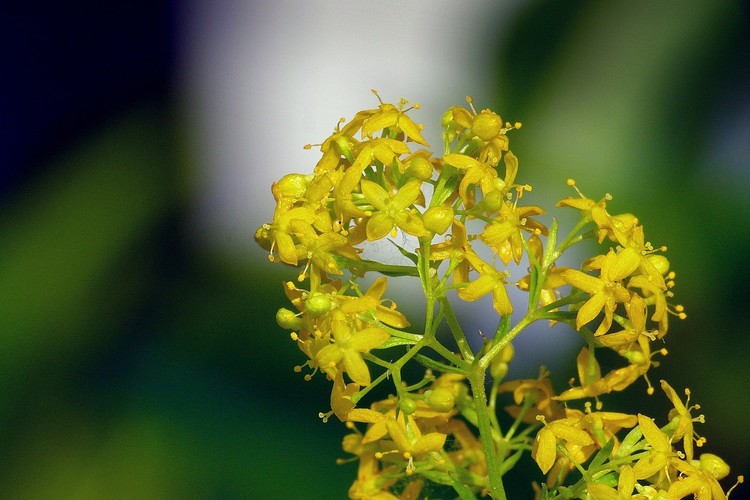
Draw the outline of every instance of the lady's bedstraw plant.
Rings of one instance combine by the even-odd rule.
[[[320,414],[324,421],[334,414],[352,432],[343,439],[343,449],[359,462],[358,475],[348,493],[352,499],[416,499],[447,485],[463,500],[485,495],[505,499],[503,480],[524,453],[530,453],[547,479],[534,487],[537,499],[588,498],[598,500],[676,498],[723,499],[728,495],[718,481],[730,474],[728,465],[718,456],[695,451],[706,442],[693,428],[703,417],[685,389],[685,400],[663,379],[658,385],[675,408],[655,419],[639,414],[604,411],[600,396],[625,389],[643,377],[649,394],[655,392],[646,374],[666,352],[661,339],[667,334],[670,316],[685,318],[682,306],[671,304],[674,275],[662,248],[650,244],[636,215],[607,212],[608,195],[599,200],[587,198],[569,179],[574,194],[557,202],[556,207],[579,212],[580,219],[568,234],[562,234],[555,219],[548,227],[534,219],[546,210],[521,202],[530,185],[517,182],[519,162],[510,150],[508,134],[522,126],[506,122],[488,108],[477,113],[467,97],[470,108],[452,107],[442,117],[444,153],[436,158],[428,149],[419,126],[408,115],[407,100],[359,112],[346,124],[344,118],[320,147],[322,155],[312,174],[289,174],[274,183],[271,190],[277,203],[272,222],[259,228],[255,237],[270,252],[269,259],[300,268],[296,281],[284,284],[292,309],[281,308],[275,317],[308,359],[297,371],[307,370],[306,378],[321,372],[332,384],[329,412]],[[558,395],[543,367],[537,379],[504,380],[514,353],[511,341],[530,325],[538,320],[566,324],[578,331],[586,344],[576,359],[578,382]],[[388,278],[418,279],[425,296],[424,331],[410,330],[410,322],[385,295]],[[498,323],[493,336],[463,330],[452,307],[452,297],[474,301],[490,293]],[[363,245],[389,237],[408,264],[400,265],[361,258]],[[562,253],[585,239],[597,240],[602,252],[583,262],[580,270],[556,265]],[[607,349],[621,356],[621,366],[603,374],[597,359]],[[372,388],[391,383],[393,394],[384,400],[365,403]],[[417,362],[425,368],[420,380],[404,380],[404,367]],[[414,238],[417,248],[408,250],[393,241],[401,232]],[[507,265],[528,262],[528,275],[513,278]],[[526,303],[511,303],[509,286],[528,292]],[[359,289],[358,280],[370,272],[380,275],[366,290]],[[453,338],[438,338],[437,331],[446,324]],[[510,425],[501,426],[497,411],[508,412]],[[499,398],[508,398],[508,406],[499,407]]]

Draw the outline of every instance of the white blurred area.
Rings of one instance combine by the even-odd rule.
[[[369,90],[375,88],[384,101],[396,103],[402,97],[422,105],[409,113],[414,120],[425,125],[424,134],[436,155],[441,155],[440,118],[445,109],[453,105],[464,105],[467,94],[472,96],[478,109],[494,105],[502,90],[494,79],[498,41],[526,1],[481,1],[468,4],[450,1],[376,2],[334,1],[302,2],[196,2],[185,19],[184,91],[193,142],[189,145],[198,198],[194,216],[197,241],[215,255],[233,259],[252,259],[261,265],[264,252],[252,241],[255,229],[272,218],[274,203],[270,190],[271,183],[290,172],[310,173],[320,156],[318,149],[303,150],[305,143],[320,143],[332,133],[340,117],[350,119],[358,110],[376,107],[379,101]],[[459,315],[472,341],[481,342],[479,330],[491,336],[498,322],[489,296],[473,304],[457,303]],[[421,314],[421,292],[417,280],[394,280],[387,294],[410,314]],[[526,358],[524,363],[550,363],[546,358],[577,337],[560,333],[540,337],[530,332],[532,359]],[[393,246],[383,243],[370,256],[392,262],[401,257]],[[511,291],[519,310],[525,306],[526,294]],[[534,377],[536,368],[522,375]],[[514,272],[514,280],[526,274]]]
[[[320,143],[332,133],[340,117],[351,118],[358,110],[376,107],[379,102],[369,89],[377,89],[383,100],[395,103],[403,97],[423,107],[410,113],[417,123],[424,123],[427,142],[440,153],[440,118],[444,110],[455,104],[465,104],[465,95],[472,94],[478,107],[489,106],[498,94],[498,83],[491,80],[497,43],[504,28],[510,24],[522,1],[477,1],[468,6],[462,2],[421,0],[412,2],[290,1],[247,2],[223,0],[214,2],[195,1],[184,17],[185,57],[182,64],[189,127],[193,141],[189,149],[199,198],[195,218],[198,236],[207,247],[241,258],[257,248],[252,238],[255,228],[271,219],[274,205],[270,190],[271,182],[290,172],[310,173],[321,153],[302,149],[306,143]]]

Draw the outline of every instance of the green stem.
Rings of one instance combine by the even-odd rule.
[[[488,410],[484,384],[486,370],[475,366],[468,378],[471,386],[475,411],[477,416],[477,427],[478,427],[488,472],[490,495],[497,500],[506,500],[506,496],[502,480],[501,465],[501,460],[492,435],[492,428]]]
[[[463,358],[470,363],[474,360],[474,356],[470,346],[448,299],[444,295],[440,298],[439,303],[442,309],[444,316]]]

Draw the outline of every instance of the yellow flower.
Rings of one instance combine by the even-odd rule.
[[[368,180],[361,180],[361,187],[364,197],[379,211],[368,220],[366,228],[368,240],[374,241],[382,238],[391,232],[395,226],[414,236],[424,236],[428,234],[420,217],[408,209],[421,196],[421,180],[413,179],[406,182],[395,194],[391,195],[382,187],[376,183]]]
[[[396,306],[394,302],[390,307],[386,307],[381,299],[387,287],[387,278],[383,276],[374,281],[365,294],[361,297],[356,297],[340,295],[336,298],[340,301],[342,312],[349,314],[356,314],[364,312],[372,311],[375,318],[383,323],[396,328],[407,328],[410,324],[406,317],[400,312],[396,310]]]
[[[667,494],[667,500],[673,500],[682,499],[692,494],[694,499],[701,500],[726,500],[727,497],[715,476],[709,471],[705,471],[700,468],[696,467],[685,461],[673,458],[672,465],[683,474],[670,485]]]
[[[468,261],[465,260],[465,249],[468,244],[466,236],[466,227],[459,221],[454,219],[451,230],[451,234],[446,237],[445,241],[431,246],[430,251],[430,260],[449,260],[457,262],[453,272],[453,284],[468,283],[469,267]]]
[[[637,480],[646,479],[661,471],[664,471],[668,465],[673,454],[670,440],[668,436],[656,426],[652,419],[642,414],[638,414],[638,418],[639,426],[645,439],[651,447],[648,454],[639,459],[637,463],[633,466],[633,471]],[[654,484],[658,484],[657,480]]]
[[[613,316],[617,303],[627,302],[631,296],[622,284],[622,280],[629,276],[638,266],[639,262],[638,258],[629,252],[616,252],[611,249],[604,258],[599,278],[594,277],[577,270],[569,269],[561,273],[562,278],[571,285],[590,294],[590,298],[580,307],[576,319],[576,328],[578,329],[595,319],[598,314],[604,310],[604,319],[594,333],[598,335],[608,331],[612,323]]]
[[[561,401],[566,401],[598,396],[615,391],[622,391],[647,372],[650,365],[650,351],[642,354],[640,350],[631,356],[639,363],[632,362],[628,366],[610,371],[606,376],[602,377],[600,367],[592,352],[584,346],[577,358],[577,364],[579,379],[581,386],[569,389],[553,399]],[[597,406],[600,408],[601,404],[597,399]]]
[[[256,231],[255,238],[260,244],[269,250],[269,260],[273,262],[275,258],[273,254],[274,250],[277,250],[281,261],[288,264],[297,266],[298,261],[298,257],[292,230],[290,226],[291,222],[296,219],[309,221],[313,219],[315,213],[308,208],[304,207],[291,208],[286,204],[279,203],[276,208],[272,224],[265,224]],[[266,242],[270,242],[267,247]]]
[[[381,470],[373,452],[360,454],[360,459],[357,476],[357,480],[353,483],[348,492],[349,498],[357,500],[400,500],[396,496],[387,491],[395,482],[395,479],[387,473],[387,469]]]
[[[560,440],[566,443],[581,447],[592,445],[594,442],[590,435],[585,431],[577,427],[579,419],[573,418],[564,418],[546,424],[537,434],[532,450],[532,458],[536,461],[542,472],[546,474],[552,467],[557,456],[557,441]]]
[[[425,146],[429,146],[421,135],[421,127],[413,122],[406,114],[409,109],[403,110],[404,106],[409,103],[404,99],[400,99],[398,108],[392,104],[382,102],[377,110],[370,111],[370,116],[365,119],[362,126],[362,137],[372,137],[372,133],[385,129],[393,129],[395,133],[400,132],[405,134],[408,139]],[[379,95],[373,89],[373,93],[380,99]],[[419,108],[419,104],[415,104],[413,108]]]
[[[544,210],[536,206],[523,206],[519,207],[514,203],[504,202],[500,209],[500,213],[492,223],[488,223],[479,238],[496,252],[506,266],[512,259],[519,264],[524,251],[522,231],[528,232],[534,235],[547,234],[547,229],[540,223],[530,218],[533,216],[543,214]]]
[[[543,369],[537,379],[526,379],[504,382],[498,388],[498,392],[512,392],[515,405],[506,407],[506,411],[515,419],[520,413],[524,400],[531,399],[533,412],[525,414],[522,420],[527,423],[534,423],[539,415],[543,416],[548,421],[556,420],[565,416],[564,408],[554,399],[555,393],[553,388],[549,379],[549,372]]]
[[[373,327],[358,330],[354,321],[339,311],[331,322],[332,337],[333,343],[322,348],[317,354],[317,360],[321,369],[334,376],[340,363],[352,381],[362,386],[368,386],[371,381],[369,370],[362,357],[362,353],[368,352],[382,344],[389,338],[389,334],[381,328]]]
[[[654,338],[654,334],[646,331],[646,315],[647,307],[643,298],[637,294],[632,294],[629,302],[626,303],[626,308],[628,315],[628,320],[625,326],[622,330],[604,335],[597,336],[597,340],[604,346],[612,348],[621,348],[628,349],[642,334],[650,338]]]
[[[388,417],[385,423],[389,435],[395,447],[402,455],[406,459],[410,461],[411,470],[413,470],[411,463],[412,459],[420,458],[426,454],[441,451],[448,435],[438,432],[430,432],[423,435],[418,426],[414,424],[408,419]],[[407,467],[407,473],[410,473],[410,467]],[[383,446],[388,446],[385,442]]]
[[[492,292],[493,296],[493,306],[495,310],[499,315],[504,316],[510,315],[513,310],[506,288],[505,280],[507,276],[505,273],[497,271],[494,267],[484,261],[472,250],[469,249],[465,251],[465,258],[479,274],[477,279],[458,289],[457,293],[460,298],[466,301],[475,301],[482,297],[488,293]]]
[[[494,191],[507,192],[513,183],[518,169],[518,161],[512,153],[505,154],[506,175],[504,180],[499,179],[494,165],[463,154],[451,153],[443,156],[443,164],[451,165],[465,172],[458,187],[458,194],[468,208],[473,205],[474,196],[473,192],[468,192],[470,186],[479,186],[485,196]]]
[[[589,494],[593,500],[627,500],[633,498],[632,493],[636,483],[635,476],[633,470],[629,465],[625,465],[620,470],[618,481],[618,485],[616,490],[604,484],[598,483],[588,483],[587,486]]]
[[[343,374],[340,370],[334,378],[330,400],[332,412],[343,422],[347,420],[348,414],[354,409],[355,404],[350,398],[360,390],[360,386],[355,383],[346,384],[343,378]],[[324,416],[324,422],[328,418]]]
[[[340,233],[330,231],[319,235],[307,221],[297,219],[290,222],[289,228],[297,237],[300,243],[297,248],[298,260],[308,259],[308,266],[312,265],[326,273],[339,275],[343,274],[336,261],[334,254],[344,247],[348,246],[348,239]],[[350,258],[359,259],[358,255],[354,249],[350,247],[345,253]],[[306,268],[300,275],[300,281],[304,280],[307,270]]]
[[[663,390],[674,406],[674,409],[669,412],[669,418],[673,421],[677,418],[677,426],[672,437],[673,440],[683,439],[683,444],[686,457],[688,461],[692,460],[694,452],[693,445],[694,440],[699,448],[705,443],[705,438],[698,436],[693,429],[693,422],[705,423],[705,419],[704,414],[694,418],[689,412],[693,409],[700,409],[700,405],[689,406],[690,393],[689,389],[685,389],[685,393],[687,397],[686,403],[683,404],[676,392],[665,380],[661,380],[660,383]]]

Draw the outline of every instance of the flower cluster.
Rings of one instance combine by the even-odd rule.
[[[729,467],[716,454],[694,454],[705,442],[692,427],[704,419],[662,379],[660,386],[674,407],[661,426],[644,414],[604,411],[600,396],[629,387],[643,376],[649,394],[655,393],[647,374],[668,351],[661,346],[672,316],[686,318],[682,306],[671,304],[675,276],[662,248],[650,244],[636,215],[608,212],[609,194],[598,202],[583,195],[572,179],[567,182],[577,193],[558,202],[557,208],[577,210],[580,221],[563,237],[554,218],[548,225],[539,220],[547,211],[521,202],[532,186],[518,183],[519,161],[509,148],[509,133],[521,128],[487,109],[477,112],[468,97],[469,108],[453,106],[442,117],[443,155],[433,157],[418,125],[410,118],[406,100],[359,112],[349,121],[341,120],[332,135],[319,145],[322,155],[312,174],[288,174],[271,186],[276,205],[273,221],[256,230],[255,240],[269,251],[269,260],[298,267],[297,283],[287,282],[284,289],[293,309],[281,308],[275,317],[308,359],[298,369],[309,379],[321,372],[331,383],[330,409],[320,414],[324,421],[335,415],[351,432],[343,440],[343,449],[359,462],[357,478],[348,492],[355,499],[420,498],[444,487],[463,499],[484,495],[505,499],[503,477],[529,452],[547,478],[536,487],[537,498],[684,498],[727,498],[719,481],[729,474]],[[577,357],[578,383],[557,394],[544,367],[536,380],[505,380],[514,355],[512,340],[536,320],[568,325],[580,333],[584,346]],[[462,327],[454,310],[453,296],[471,302],[490,294],[499,325],[492,336],[481,336],[480,348]],[[425,297],[424,327],[412,332],[409,320],[385,294],[389,278],[418,278]],[[581,241],[594,239],[602,250],[576,269],[556,265],[562,253]],[[363,251],[371,242],[387,239],[404,259],[402,265],[365,258]],[[614,350],[623,364],[603,375],[596,354]],[[392,395],[365,405],[364,399],[374,388],[392,382]],[[417,380],[405,380],[405,365],[422,364],[425,374]],[[514,423],[501,427],[498,400],[508,400],[505,410]],[[524,304],[512,303],[509,286],[528,292]],[[377,275],[365,291],[359,286],[369,273]],[[438,328],[447,326],[452,335],[448,340],[438,335]],[[526,275],[513,279],[513,271],[526,266]]]

